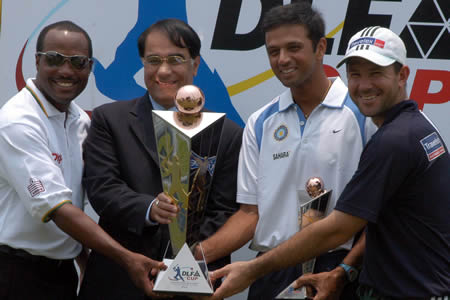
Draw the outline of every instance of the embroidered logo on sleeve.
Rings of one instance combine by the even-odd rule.
[[[421,140],[420,141],[427,155],[429,161],[431,161],[437,158],[443,154],[445,153],[445,149],[439,137],[436,132],[433,132],[433,133],[427,136]]]
[[[31,196],[34,197],[45,191],[45,189],[42,183],[39,179],[35,178],[30,178],[30,183],[27,188]]]

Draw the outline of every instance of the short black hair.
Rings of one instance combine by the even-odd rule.
[[[266,33],[283,25],[302,25],[307,29],[308,37],[312,42],[314,51],[318,43],[321,38],[325,37],[325,23],[321,14],[311,6],[310,2],[303,1],[285,5],[283,5],[274,7],[267,12],[263,18],[262,27],[263,32]]]
[[[83,34],[86,38],[88,42],[88,49],[89,57],[92,58],[93,52],[92,43],[91,39],[86,31],[82,28],[71,21],[65,20],[64,21],[60,21],[49,25],[44,28],[43,28],[38,37],[36,45],[36,52],[40,52],[43,50],[44,46],[44,41],[46,36],[49,31],[53,29],[62,30],[66,30],[70,32],[78,32]]]
[[[394,68],[394,70],[396,73],[397,74],[398,74],[403,66],[400,62],[395,61],[393,64]]]
[[[200,55],[201,42],[199,37],[192,27],[183,21],[178,19],[172,18],[161,20],[152,25],[148,28],[139,36],[138,41],[138,48],[140,57],[144,57],[145,49],[145,44],[147,36],[153,31],[160,31],[166,34],[167,36],[173,44],[180,48],[187,48],[192,58],[195,58]]]

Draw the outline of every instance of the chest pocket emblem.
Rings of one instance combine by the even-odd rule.
[[[287,127],[285,125],[281,125],[275,130],[274,135],[274,139],[277,141],[281,141],[285,139],[288,135],[289,131]]]

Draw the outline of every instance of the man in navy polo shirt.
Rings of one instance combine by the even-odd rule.
[[[351,38],[346,55],[339,65],[346,63],[349,92],[362,113],[370,117],[379,128],[363,151],[357,171],[342,193],[333,212],[326,218],[309,226],[278,247],[251,261],[235,263],[212,273],[213,278],[227,276],[220,289],[216,291],[214,298],[222,298],[238,292],[266,273],[305,261],[335,247],[366,226],[366,244],[359,291],[361,299],[444,299],[450,295],[450,224],[449,220],[450,202],[450,155],[438,131],[431,122],[417,107],[415,102],[407,99],[406,84],[410,71],[406,63],[406,49],[401,39],[389,29],[376,26],[363,29]]]

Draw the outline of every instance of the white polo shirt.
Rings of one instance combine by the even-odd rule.
[[[323,179],[326,190],[333,190],[327,214],[334,209],[336,201],[347,183],[356,170],[362,150],[369,137],[376,131],[376,127],[369,118],[363,116],[349,97],[347,88],[340,78],[330,78],[333,82],[324,101],[313,110],[306,120],[300,108],[293,100],[290,90],[288,90],[251,115],[245,127],[239,161],[237,201],[243,204],[258,205],[259,219],[251,246],[255,251],[266,251],[275,247],[299,231],[298,216],[297,189],[305,189],[305,183],[309,178],[318,176]],[[350,250],[352,241],[348,241],[343,247]]]
[[[67,116],[55,108],[34,85],[32,79],[27,79],[27,86],[7,102],[0,111],[0,243],[11,247],[25,250],[31,254],[44,256],[55,259],[67,259],[76,257],[81,250],[81,245],[57,227],[54,222],[49,222],[49,215],[64,203],[71,202],[83,210],[84,192],[81,183],[83,169],[82,156],[82,143],[86,136],[90,120],[86,113],[74,103],[70,104]]]

